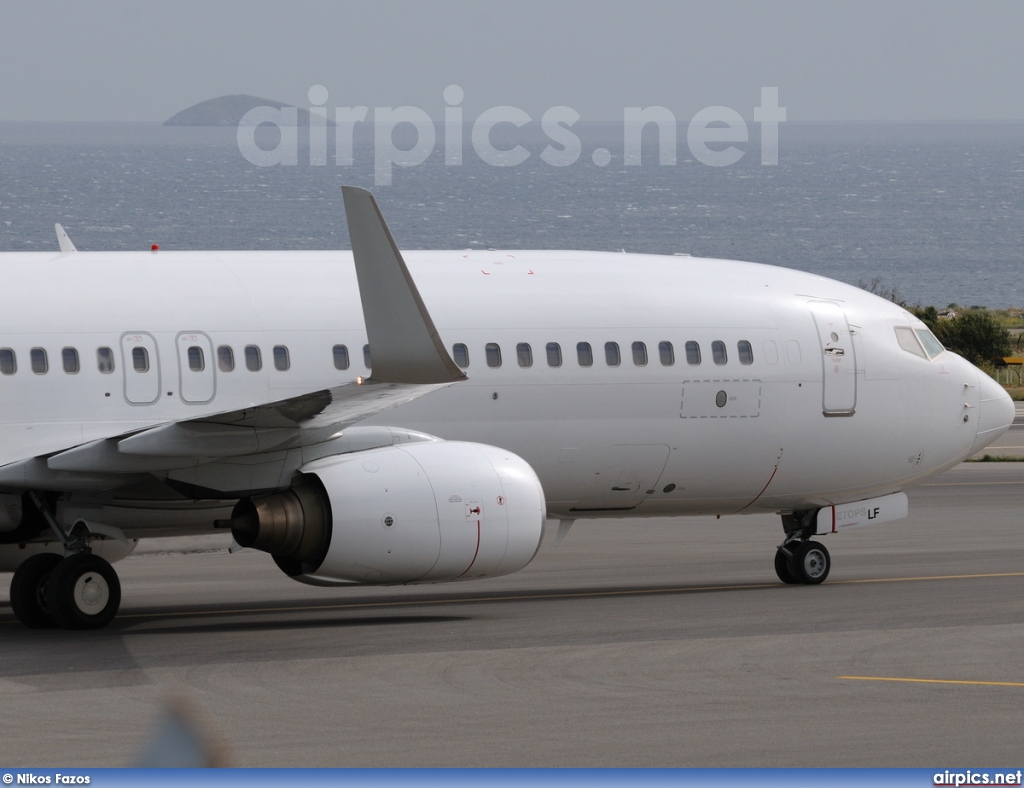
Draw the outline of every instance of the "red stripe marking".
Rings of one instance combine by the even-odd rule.
[[[469,565],[465,571],[454,579],[459,579],[468,573],[476,561],[479,551],[481,536],[481,521],[477,520],[477,541],[474,555]]]
[[[736,515],[742,512],[754,504],[765,492],[777,473],[781,459],[781,455],[768,481],[754,499],[753,499],[745,506],[735,512]]]

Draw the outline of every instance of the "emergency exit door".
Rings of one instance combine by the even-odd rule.
[[[180,394],[183,401],[191,403],[206,403],[213,399],[215,392],[215,368],[212,343],[207,335],[197,332],[183,332],[177,336],[177,349],[179,372]]]
[[[125,389],[125,397],[128,402],[134,404],[149,404],[156,401],[160,394],[160,369],[156,342],[153,336],[144,332],[124,333],[121,338],[121,350]]]

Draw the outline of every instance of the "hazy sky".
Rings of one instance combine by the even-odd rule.
[[[327,106],[418,106],[440,119],[445,86],[455,83],[465,89],[464,116],[467,122],[492,105],[516,105],[537,118],[548,107],[567,104],[588,120],[621,120],[623,107],[663,105],[684,121],[704,106],[725,105],[751,119],[762,86],[777,86],[789,120],[928,121],[1024,120],[1024,2],[1017,0],[782,0],[767,3],[747,0],[597,2],[580,0],[464,0],[347,2],[343,0],[177,0],[173,2],[0,0],[0,120],[161,121],[199,100],[242,92],[305,106],[309,87],[322,83],[329,91]]]

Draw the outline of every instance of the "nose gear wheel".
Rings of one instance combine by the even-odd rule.
[[[775,570],[779,579],[788,584],[821,584],[827,577],[831,567],[830,555],[823,545],[814,541],[790,542],[778,548],[775,558]]]

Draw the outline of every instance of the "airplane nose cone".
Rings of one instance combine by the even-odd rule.
[[[974,454],[994,442],[1008,429],[1013,422],[1015,414],[1015,405],[1004,388],[985,373],[979,371],[979,411],[977,436],[971,453]]]

